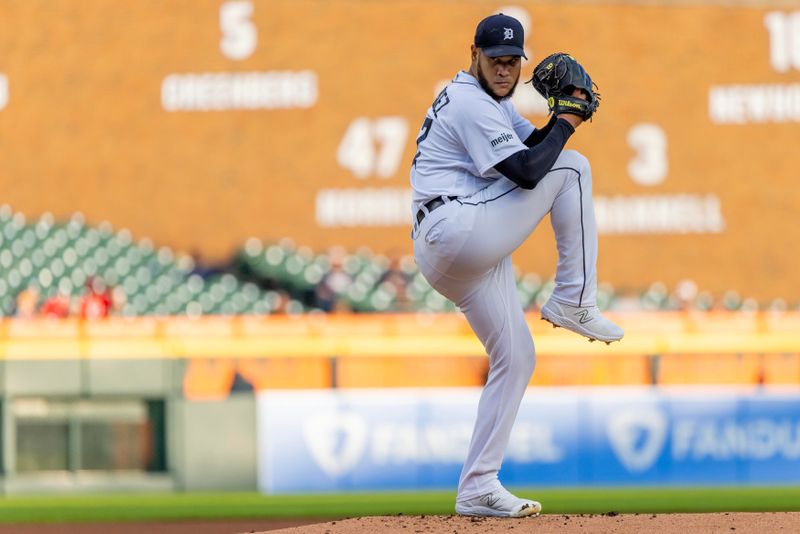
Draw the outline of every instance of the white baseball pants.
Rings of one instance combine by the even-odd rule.
[[[471,196],[450,201],[429,213],[413,231],[415,257],[420,270],[433,288],[458,305],[489,355],[489,373],[478,407],[477,417],[466,460],[460,478],[457,501],[469,500],[494,490],[498,480],[498,474],[520,403],[535,366],[535,348],[516,290],[516,283],[510,255],[525,241],[546,214],[550,213],[559,255],[553,299],[576,306],[595,305],[596,282],[597,233],[592,198],[592,177],[588,160],[576,151],[567,150],[562,152],[551,170],[533,190],[526,190],[503,178]]]

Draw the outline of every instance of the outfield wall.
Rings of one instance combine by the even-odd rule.
[[[513,486],[716,485],[797,484],[800,479],[800,394],[795,387],[788,391],[773,390],[704,388],[540,388],[529,390],[522,402],[500,475],[502,483]],[[455,488],[471,435],[480,389],[459,390],[393,390],[262,392],[258,398],[258,428],[259,488],[266,493],[322,491]]]
[[[100,321],[54,320],[0,320],[0,489],[6,493],[132,490],[252,490],[281,491],[370,487],[448,487],[461,457],[488,362],[462,315],[370,315],[162,318],[117,318]],[[562,479],[574,484],[688,483],[694,467],[718,483],[788,483],[797,444],[800,377],[800,315],[793,313],[664,313],[614,316],[627,331],[623,342],[606,347],[529,317],[537,349],[538,364],[521,424],[513,455],[521,464],[509,470],[516,483],[557,483]],[[651,446],[661,451],[645,471],[626,474],[625,467],[643,462]],[[630,458],[608,472],[595,470],[627,446]],[[299,467],[310,470],[302,488],[286,483],[289,471]],[[352,471],[350,455],[372,467],[367,474]],[[677,385],[696,386],[689,397],[671,393]],[[619,404],[654,408],[628,414]],[[709,417],[695,422],[686,414],[704,411]],[[746,391],[740,399],[722,386]],[[687,439],[706,448],[688,450]],[[679,457],[667,455],[680,442]],[[586,466],[574,458],[596,458]],[[584,422],[603,421],[597,429]],[[696,453],[704,462],[691,464]],[[665,389],[642,389],[657,384]]]

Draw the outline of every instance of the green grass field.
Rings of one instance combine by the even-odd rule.
[[[0,499],[0,523],[45,523],[156,520],[304,517],[339,518],[369,515],[453,514],[454,492],[375,492],[371,493],[320,494],[296,496],[266,496],[255,493],[127,494],[68,496],[7,497]],[[634,513],[747,511],[800,511],[800,487],[771,487],[767,488],[683,488],[573,489],[515,488],[518,494],[538,499],[543,503],[544,513],[563,514],[619,512]]]

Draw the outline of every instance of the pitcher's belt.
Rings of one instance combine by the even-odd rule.
[[[444,197],[437,197],[430,200],[424,204],[425,208],[427,209],[427,213],[430,213],[439,207],[445,204]],[[416,217],[417,223],[420,224],[426,215],[426,211],[422,209],[417,211]],[[446,197],[451,201],[455,200],[459,197],[455,196]]]

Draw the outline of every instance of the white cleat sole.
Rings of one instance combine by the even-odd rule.
[[[546,306],[541,309],[541,319],[552,324],[554,328],[562,327],[587,338],[589,342],[602,341],[608,345],[622,339],[623,335],[618,336],[614,335],[605,336],[592,331],[584,326],[579,322],[572,319],[552,312]]]
[[[539,515],[541,511],[541,504],[535,501],[528,501],[518,510],[513,511],[507,510],[501,510],[481,505],[470,505],[456,504],[456,513],[463,516],[484,517],[504,517],[519,518]]]
[[[622,340],[620,338],[607,340],[603,339],[598,336],[594,336],[590,334],[578,331],[574,329],[567,327],[563,327],[588,338],[588,342],[602,341],[609,345],[613,342]],[[542,317],[541,320],[545,321],[552,324],[553,328],[558,328],[563,326],[557,324],[548,318]]]

